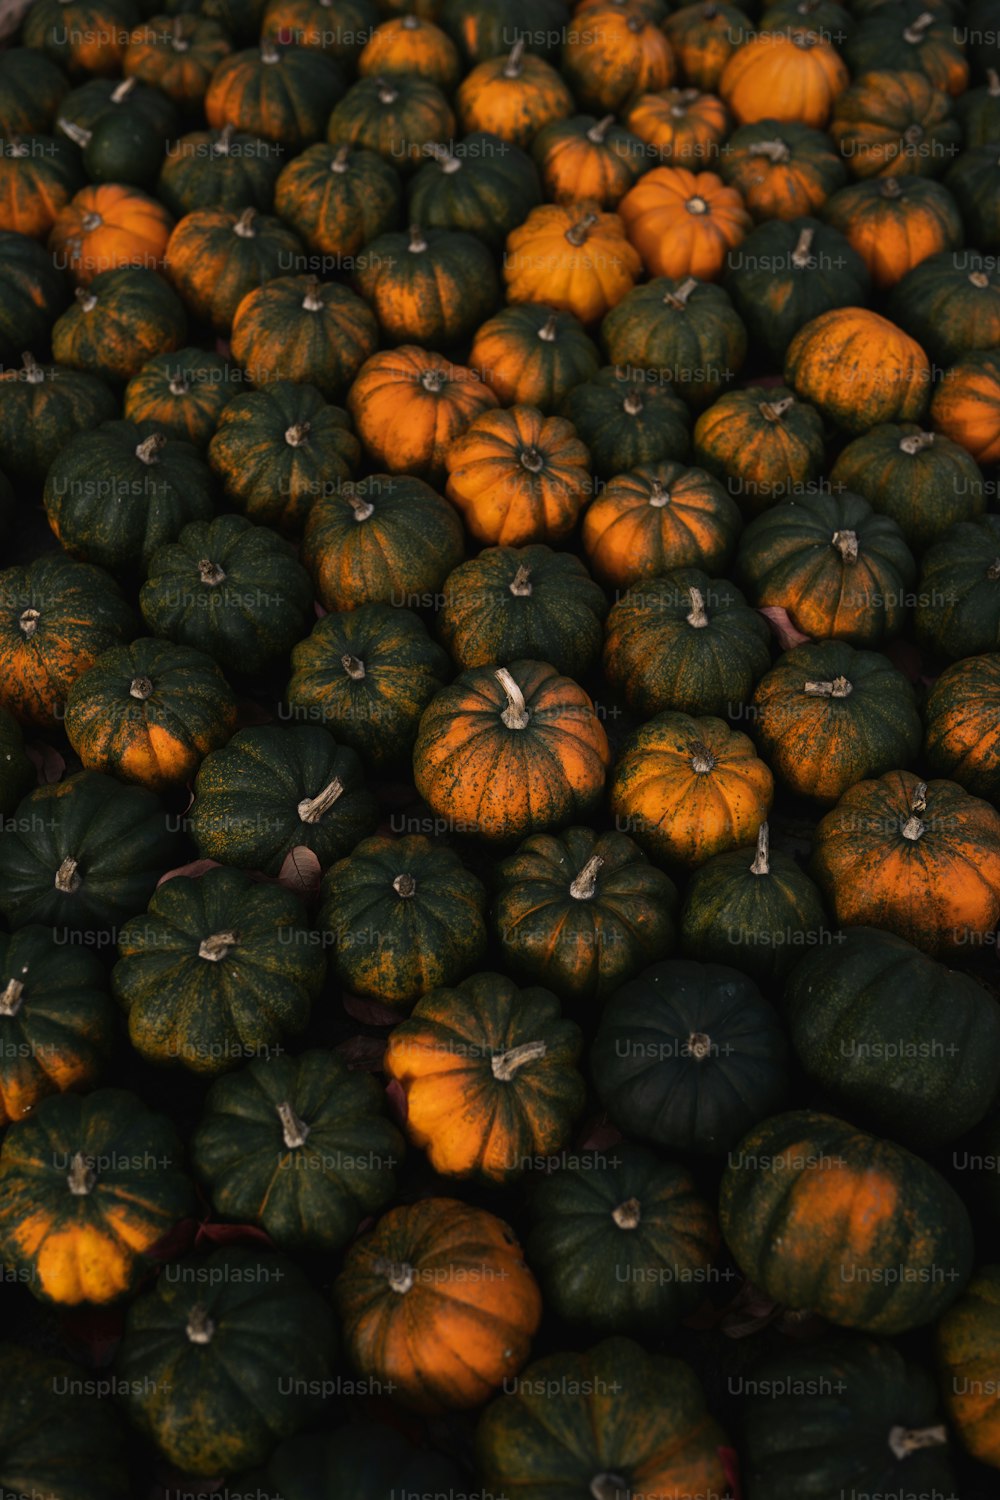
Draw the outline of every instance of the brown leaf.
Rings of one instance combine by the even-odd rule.
[[[332,1050],[344,1059],[351,1070],[376,1073],[382,1070],[386,1045],[383,1039],[358,1034],[335,1045]]]
[[[402,1085],[398,1080],[394,1079],[388,1083],[385,1090],[389,1115],[401,1130],[405,1130],[408,1119],[408,1106],[407,1097]]]
[[[361,1023],[376,1026],[395,1026],[404,1018],[399,1010],[385,1005],[373,999],[344,992],[342,996],[343,1007],[350,1016]]]
[[[796,627],[785,609],[777,606],[759,607],[758,612],[768,621],[782,649],[787,650],[804,643],[810,642],[812,638],[802,632]]]
[[[320,863],[315,853],[306,846],[295,846],[288,854],[282,864],[277,883],[304,899],[310,899],[318,893],[322,872]]]
[[[209,859],[198,859],[187,864],[173,869],[162,875],[157,883],[157,888],[167,881],[180,876],[192,878],[199,878],[209,870],[220,866],[220,862]]]
[[[25,742],[24,748],[26,754],[36,768],[38,786],[56,783],[62,779],[66,769],[65,760],[57,749],[41,741]]]

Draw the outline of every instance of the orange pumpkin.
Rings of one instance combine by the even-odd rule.
[[[579,115],[550,122],[533,139],[531,152],[539,171],[547,199],[559,203],[575,203],[582,199],[593,200],[603,208],[613,208],[649,165],[648,150],[639,138],[616,123],[614,115],[609,114],[600,119],[590,115]]]
[[[576,317],[566,311],[556,311],[546,304],[521,303],[508,305],[478,329],[468,358],[503,405],[533,406],[548,412],[554,411],[569,392],[598,372],[601,362],[598,350]]]
[[[589,10],[585,22],[569,30],[562,51],[562,71],[579,103],[587,110],[617,112],[638,96],[667,88],[672,83],[676,68],[672,49],[666,35],[655,20],[613,5],[607,5]]]
[[[523,39],[516,42],[507,57],[497,57],[478,64],[464,79],[456,95],[457,115],[463,132],[487,131],[526,149],[540,129],[551,121],[569,117],[574,111],[573,97],[559,73],[543,59],[525,51]]]
[[[641,95],[625,116],[626,128],[658,153],[662,161],[687,167],[718,156],[729,126],[728,110],[719,98],[694,88],[675,88],[661,93]]]
[[[238,211],[215,207],[195,210],[179,220],[170,237],[165,256],[165,274],[181,296],[189,312],[224,336],[230,331],[237,307],[246,295],[305,258],[299,237],[277,217],[261,215],[252,207]]]
[[[614,477],[599,493],[585,512],[582,533],[583,543],[590,566],[601,581],[623,590],[641,579],[654,578],[678,567],[696,567],[715,574],[729,564],[741,526],[739,507],[717,480],[703,470],[666,461]]]
[[[123,71],[126,78],[135,78],[161,92],[183,109],[194,110],[200,106],[215,68],[233,49],[226,31],[218,22],[195,14],[178,14],[171,16],[161,14],[153,17],[132,31],[123,61]]]
[[[942,185],[917,176],[873,178],[841,189],[828,200],[822,212],[826,221],[844,235],[869,268],[875,287],[891,287],[913,268],[931,256],[959,248],[964,240],[961,217],[952,197]]]
[[[104,184],[85,187],[57,214],[47,243],[58,265],[68,270],[78,284],[86,286],[101,272],[127,267],[160,270],[174,221],[160,202],[136,188],[114,184]]]
[[[946,371],[934,392],[930,413],[933,426],[966,449],[980,465],[1000,464],[1000,356],[994,351],[972,351]]]
[[[886,319],[866,309],[850,307],[831,310],[811,320],[796,334],[788,350],[784,369],[785,381],[801,399],[809,402],[831,421],[851,432],[861,432],[883,422],[919,421],[927,405],[932,370],[922,347]]]
[[[363,445],[375,464],[391,473],[409,472],[436,483],[445,475],[445,454],[453,441],[464,432],[475,418],[497,405],[497,397],[475,369],[463,367],[416,345],[407,345],[374,354],[361,367],[348,394],[347,407]]]
[[[774,219],[787,220],[816,214],[831,193],[847,182],[847,168],[826,133],[798,123],[765,119],[754,124],[741,127],[728,138],[720,163],[720,172],[726,182],[740,192],[755,221]]]
[[[660,167],[645,175],[617,206],[630,241],[637,249],[650,276],[691,277],[709,281],[718,280],[725,268],[727,253],[742,242],[753,222],[738,191],[725,185],[719,176],[709,172],[693,173],[683,168]]]
[[[445,456],[449,477],[445,495],[459,510],[472,537],[486,545],[519,546],[535,542],[555,543],[569,534],[591,489],[590,458],[572,423],[562,417],[546,416],[533,407],[517,407],[482,413],[450,446]]]
[[[525,222],[509,234],[503,264],[509,302],[545,303],[551,307],[572,312],[584,325],[598,321],[632,289],[642,270],[639,252],[629,243],[619,214],[602,212],[597,202],[587,200],[569,205],[544,204],[532,210]]]
[[[740,124],[754,123],[765,118],[798,122],[818,128],[825,128],[837,97],[849,83],[849,71],[832,44],[811,30],[796,28],[776,31],[759,31],[735,52],[727,64],[720,79],[719,92]]]
[[[363,77],[375,75],[387,77],[397,74],[417,75],[426,79],[448,94],[455,87],[462,75],[458,51],[452,39],[436,25],[414,14],[408,14],[384,21],[372,34],[360,55],[357,66],[359,75]]]
[[[684,6],[665,18],[663,25],[680,65],[683,76],[688,83],[702,90],[715,91],[729,60],[752,32],[751,24],[745,12],[724,0],[699,0],[693,4]]]

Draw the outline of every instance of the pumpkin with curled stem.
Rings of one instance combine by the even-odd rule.
[[[597,349],[574,314],[542,303],[522,303],[505,307],[476,331],[468,358],[503,406],[530,406],[546,412],[558,411],[560,402],[575,388],[598,372],[601,360]]]
[[[108,385],[97,375],[53,365],[39,365],[30,353],[23,352],[21,367],[0,371],[0,463],[6,475],[36,483],[43,481],[56,450],[78,435],[117,417],[119,407]]]
[[[487,131],[473,131],[457,143],[428,142],[421,147],[425,162],[409,180],[406,191],[409,220],[433,228],[462,231],[476,235],[495,251],[501,251],[508,234],[541,202],[542,194],[537,169],[527,152]]]
[[[595,498],[585,512],[582,531],[584,548],[593,571],[606,583],[621,588],[658,577],[677,567],[692,567],[715,571],[731,561],[741,523],[739,510],[722,485],[705,470],[665,461],[655,464],[647,464],[613,478]]]
[[[573,313],[586,327],[598,322],[632,290],[643,268],[639,250],[629,242],[621,215],[625,199],[615,213],[604,213],[595,200],[578,200],[565,204],[543,204],[533,209],[524,221],[508,235],[503,264],[507,300],[512,303],[540,303]]]
[[[401,215],[401,183],[394,165],[371,150],[355,148],[349,145],[318,142],[292,158],[282,168],[274,189],[274,210],[312,250],[331,257],[349,258],[358,254],[370,240],[399,226]]]
[[[599,118],[586,113],[552,121],[541,128],[531,142],[531,154],[538,168],[548,198],[557,203],[574,203],[583,198],[597,202],[603,210],[613,209],[624,195],[655,162],[655,156],[645,154],[640,138],[617,123],[613,113]]]
[[[690,415],[683,401],[673,394],[670,384],[644,378],[644,373],[608,365],[577,384],[565,395],[559,410],[580,431],[585,431],[594,471],[605,481],[663,460],[686,461],[690,451]]]
[[[262,388],[275,381],[314,384],[328,401],[340,400],[363,363],[377,348],[378,330],[374,315],[365,302],[348,287],[305,275],[277,277],[247,294],[239,304],[233,318],[231,341],[232,358],[243,367],[251,384]]]
[[[525,36],[519,36],[507,54],[494,56],[479,63],[465,76],[455,96],[458,124],[465,135],[475,131],[488,131],[521,148],[527,148],[540,130],[551,121],[567,118],[574,112],[574,98],[561,74],[541,57],[526,51]]]
[[[431,143],[455,139],[456,117],[445,94],[429,80],[409,75],[373,76],[357,79],[334,106],[327,121],[326,140],[333,145],[345,145],[376,153],[404,174],[414,171],[423,159],[424,148]]]
[[[175,351],[183,345],[187,331],[187,314],[176,292],[155,272],[141,267],[104,271],[85,288],[77,288],[75,300],[52,327],[52,351],[55,364],[91,372],[112,381],[126,381],[138,373],[152,357]]]
[[[418,343],[435,349],[452,347],[465,341],[496,306],[500,294],[493,255],[477,237],[464,231],[426,228],[414,223],[406,233],[387,232],[369,243],[355,261],[354,285],[372,309],[386,339],[393,343]]]
[[[747,356],[747,330],[725,289],[693,278],[656,277],[631,291],[606,317],[601,326],[601,337],[609,362],[627,372],[638,372],[641,378],[668,384],[673,392],[698,409],[708,405],[737,376]]]

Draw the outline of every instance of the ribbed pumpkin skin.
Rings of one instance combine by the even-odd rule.
[[[67,123],[89,130],[106,118],[128,121],[130,117],[137,116],[146,124],[151,125],[161,140],[172,139],[177,133],[178,115],[173,104],[158,88],[133,79],[121,79],[117,77],[92,76],[80,83],[62,100],[57,121],[57,131],[72,138],[72,132],[65,129]]]
[[[943,185],[917,176],[870,179],[839,190],[824,205],[823,213],[828,223],[841,232],[867,265],[875,288],[883,290],[896,285],[910,270],[929,257],[957,249],[963,241],[962,223],[953,198]]]
[[[881,424],[843,448],[830,473],[831,485],[842,485],[867,499],[875,509],[896,521],[909,545],[918,555],[958,521],[971,520],[986,508],[986,493],[980,468],[966,450],[943,435],[926,432],[916,424]]]
[[[994,802],[1000,799],[1000,738],[997,733],[996,718],[1000,700],[1000,655],[992,654],[969,658],[952,664],[935,681],[927,702],[925,714],[927,729],[925,751],[928,768],[955,781],[968,792]]]
[[[983,146],[970,147],[954,162],[946,176],[945,185],[954,196],[960,212],[966,238],[980,249],[995,252],[1000,246],[1000,212],[996,203],[997,181],[997,154],[993,141]]]
[[[106,384],[97,376],[53,365],[39,366],[29,354],[25,354],[23,368],[3,370],[0,374],[0,463],[5,474],[37,484],[43,480],[57,449],[79,434],[117,417],[118,405]]]
[[[486,131],[475,131],[463,138],[457,150],[428,143],[424,149],[427,162],[411,177],[407,189],[407,208],[410,221],[434,229],[468,232],[483,240],[495,253],[502,250],[508,234],[543,200],[537,168],[526,152]]]
[[[497,866],[493,922],[507,967],[521,979],[546,986],[565,999],[577,1002],[603,1001],[648,963],[664,958],[674,944],[677,891],[670,877],[647,861],[632,839],[614,830],[602,834],[576,826],[557,834],[534,834]]]
[[[164,253],[173,225],[172,217],[160,203],[149,195],[129,185],[113,183],[96,183],[80,190],[56,217],[46,243],[58,267],[67,269],[78,286],[87,286],[101,273],[129,266],[145,267],[157,271],[162,270]]]
[[[801,958],[785,984],[784,1005],[794,1049],[807,1076],[845,1113],[917,1150],[929,1150],[966,1133],[986,1115],[993,1100],[1000,1057],[1000,1008],[987,990],[968,974],[950,970],[894,935],[871,928],[852,927],[825,950],[815,950]]]
[[[442,604],[435,621],[439,638],[459,668],[465,669],[527,658],[549,662],[560,672],[577,678],[591,668],[600,651],[608,600],[576,556],[538,544],[521,548],[489,547],[454,570],[442,585]]]
[[[948,13],[936,14],[932,8],[925,13],[922,6],[908,15],[897,6],[889,5],[884,9],[877,7],[871,14],[862,17],[852,36],[847,39],[844,54],[853,74],[865,74],[875,67],[896,73],[915,71],[924,73],[936,88],[953,96],[963,93],[969,82],[969,66],[964,56],[964,46]],[[921,16],[929,14],[929,24],[923,25]]]
[[[195,348],[188,348],[154,357],[130,380],[124,394],[124,413],[127,420],[137,423],[153,422],[170,436],[191,444],[202,451],[207,447],[222,411],[232,396],[230,388],[234,375],[230,362],[221,355]]]
[[[784,1349],[753,1365],[749,1374],[756,1385],[743,1397],[744,1471],[753,1500],[781,1500],[793,1485],[799,1500],[819,1500],[842,1493],[950,1493],[955,1488],[946,1431],[940,1422],[940,1396],[928,1371],[907,1361],[891,1344],[842,1335],[827,1338],[814,1347]],[[891,1436],[900,1433],[926,1436],[926,1446],[895,1455],[890,1445]],[[844,1442],[845,1423],[850,1425],[851,1442]]]
[[[599,352],[573,313],[558,311],[543,303],[522,303],[505,307],[477,330],[469,354],[469,364],[480,372],[502,405],[528,405],[549,413],[558,409],[560,402],[575,387],[596,374],[600,366]]]
[[[73,1380],[79,1380],[79,1365],[33,1352],[22,1345],[0,1344],[0,1441],[8,1465],[16,1467],[18,1482],[30,1493],[58,1496],[60,1500],[126,1500],[129,1484],[121,1430],[105,1399],[89,1394],[73,1394]]]
[[[942,953],[980,940],[1000,919],[1000,816],[991,805],[970,795],[949,779],[922,783],[910,772],[898,771],[852,786],[816,829],[812,869],[841,925],[873,925],[892,931],[930,953]]]
[[[585,432],[595,472],[605,480],[666,459],[683,463],[690,453],[690,419],[686,405],[671,393],[670,385],[644,380],[639,373],[607,365],[575,385],[564,398],[559,409],[579,431]]]
[[[719,93],[741,126],[771,117],[824,129],[838,97],[849,82],[849,71],[830,40],[804,26],[784,30],[751,32],[726,65],[718,85]]]
[[[930,257],[908,272],[891,291],[886,309],[894,322],[917,340],[932,358],[942,365],[950,365],[968,353],[1000,344],[1000,269],[991,264],[991,258],[962,250]]]
[[[417,1002],[411,1015],[391,1032],[384,1062],[387,1075],[401,1085],[406,1098],[406,1129],[409,1140],[426,1152],[432,1168],[443,1175],[502,1184],[521,1176],[526,1168],[565,1147],[585,1101],[585,1084],[577,1068],[583,1037],[577,1024],[561,1017],[557,998],[545,988],[518,989],[506,976],[480,972],[452,988],[436,988]]]
[[[927,405],[930,371],[928,360],[919,345],[878,314],[857,307],[836,309],[812,319],[796,335],[787,351],[784,373],[786,383],[836,425],[850,433],[859,433],[880,422],[919,420]]]
[[[336,977],[349,990],[405,1012],[426,992],[455,983],[484,958],[488,936],[483,916],[487,897],[483,886],[452,850],[418,834],[396,839],[378,836],[361,840],[346,858],[333,865],[324,880],[318,922],[323,932],[333,937],[333,964]]]
[[[123,72],[127,78],[134,78],[160,91],[183,112],[196,112],[203,100],[214,69],[233,50],[228,33],[217,21],[194,14],[157,14],[133,31],[123,61]]]
[[[961,123],[963,140],[968,148],[987,144],[1000,137],[1000,89],[996,88],[995,79],[987,69],[986,86],[970,88],[955,100],[956,112]]]
[[[131,1292],[149,1268],[145,1253],[195,1207],[193,1186],[181,1168],[182,1146],[170,1120],[149,1110],[136,1096],[121,1089],[101,1089],[82,1098],[70,1093],[52,1095],[40,1102],[30,1116],[9,1126],[0,1155],[0,1247],[5,1265],[30,1278],[31,1291],[41,1300],[71,1306],[84,1302],[104,1304]]]
[[[3,154],[0,158],[0,229],[40,239],[47,236],[61,211],[84,185],[84,177],[77,149],[63,137],[35,134],[15,141],[5,140]]]
[[[361,366],[378,345],[378,330],[374,316],[365,303],[346,286],[329,282],[319,283],[305,275],[275,278],[243,298],[234,316],[231,338],[232,357],[245,369],[252,384],[260,388],[276,381],[314,384],[328,401],[340,400]]]
[[[377,236],[398,227],[401,216],[401,182],[394,166],[372,151],[318,142],[287,162],[275,183],[274,210],[288,223],[313,251],[334,257],[352,257]]]
[[[706,1410],[704,1392],[690,1367],[678,1359],[648,1354],[629,1338],[604,1340],[585,1353],[552,1354],[529,1365],[515,1391],[503,1395],[484,1412],[476,1432],[477,1471],[493,1494],[516,1492],[524,1500],[546,1500],[553,1472],[575,1493],[585,1494],[597,1475],[621,1476],[631,1493],[648,1495],[723,1494],[728,1481],[720,1452],[728,1439]],[[631,1421],[621,1421],[623,1410],[631,1414]]]
[[[291,654],[292,674],[286,693],[292,719],[322,723],[342,743],[355,749],[370,766],[393,764],[409,756],[421,715],[432,697],[453,673],[446,653],[431,640],[421,619],[415,613],[385,604],[365,604],[355,610],[330,614],[317,621],[308,637],[297,644]]]
[[[698,463],[720,480],[749,516],[757,515],[779,499],[816,488],[826,462],[823,423],[815,409],[798,401],[787,388],[751,386],[724,394],[698,417],[694,433],[694,455]]]
[[[201,856],[277,876],[287,854],[299,845],[311,849],[325,868],[373,830],[377,819],[375,799],[365,786],[359,757],[319,726],[303,725],[281,728],[267,725],[238,731],[226,746],[205,758],[195,781],[195,800],[190,814],[191,830]]]
[[[663,1162],[646,1147],[628,1143],[612,1148],[613,1161],[600,1154],[535,1178],[528,1196],[533,1226],[525,1242],[528,1260],[540,1278],[548,1310],[571,1324],[584,1325],[589,1333],[647,1333],[651,1327],[665,1331],[700,1305],[720,1238],[712,1210],[698,1195],[692,1180],[683,1169]]]
[[[646,93],[636,99],[625,117],[627,126],[666,163],[687,166],[700,159],[712,157],[724,141],[729,124],[728,112],[719,99],[711,93],[700,93],[697,89],[675,87],[655,93]]]
[[[137,24],[139,17],[129,0],[73,0],[72,4],[62,4],[57,0],[43,0],[26,14],[21,36],[24,45],[41,51],[75,78],[92,74],[112,74],[118,71],[128,32]]]
[[[277,218],[259,215],[254,208],[239,212],[217,208],[193,210],[176,224],[166,245],[164,271],[194,317],[224,335],[230,331],[237,307],[244,296],[302,260],[303,245],[297,235]]]
[[[236,396],[224,409],[208,448],[208,462],[221,481],[226,498],[250,520],[294,533],[300,530],[319,497],[338,493],[345,484],[349,485],[360,458],[360,447],[344,410],[330,403],[316,386],[279,379],[264,388]]]
[[[463,79],[455,98],[458,123],[465,134],[478,130],[493,132],[512,144],[526,149],[540,130],[551,121],[570,117],[574,107],[573,96],[559,72],[543,59],[527,52],[523,57],[495,56],[480,63]],[[505,41],[502,51],[507,54],[509,44]]]
[[[317,50],[295,46],[282,49],[266,41],[259,48],[230,54],[214,69],[203,103],[209,126],[220,129],[228,124],[295,151],[321,139],[329,109],[344,92],[344,75],[333,58]]]
[[[424,149],[428,144],[455,139],[455,117],[446,97],[436,85],[419,77],[397,75],[387,79],[372,77],[357,79],[331,111],[327,122],[326,139],[329,143],[374,151],[403,174],[413,170],[424,160]]]
[[[615,2],[595,7],[590,11],[586,29],[571,29],[564,40],[561,58],[562,72],[583,108],[607,112],[623,111],[636,97],[666,89],[674,81],[676,66],[671,47],[657,21],[639,12],[624,12]]]
[[[110,576],[90,564],[79,563],[60,553],[46,554],[27,565],[10,568],[0,574],[0,702],[25,726],[50,730],[60,723],[66,695],[73,681],[105,651],[133,636],[136,627],[133,615]]]
[[[50,330],[56,318],[66,307],[70,297],[70,285],[67,277],[56,268],[43,246],[24,235],[4,230],[0,234],[0,359],[6,367],[17,362],[26,350],[42,357],[46,356]]]
[[[843,641],[826,641],[800,645],[784,653],[758,684],[748,713],[761,752],[780,780],[794,792],[831,805],[854,783],[911,763],[919,754],[923,731],[914,690],[907,678],[880,653],[855,650]]]
[[[994,1387],[997,1343],[1000,1338],[1000,1266],[986,1265],[979,1268],[960,1299],[942,1318],[935,1334],[944,1400],[951,1420],[965,1449],[982,1462],[1000,1468],[1000,1426],[997,1419],[997,1401]]]
[[[296,46],[319,49],[347,63],[355,63],[365,44],[365,39],[378,24],[380,9],[369,0],[337,0],[332,16],[320,0],[271,0],[261,5],[262,15],[259,28],[262,35],[279,41],[293,38]]]
[[[963,131],[952,113],[951,99],[919,72],[876,70],[862,74],[837,100],[829,131],[848,163],[853,176],[860,178],[912,175],[940,177],[959,148]]]
[[[950,1185],[929,1165],[900,1146],[872,1136],[839,1119],[805,1110],[772,1117],[743,1137],[722,1178],[719,1211],[723,1235],[742,1271],[769,1296],[788,1306],[813,1311],[838,1326],[893,1336],[934,1321],[961,1293],[973,1266],[972,1228],[964,1205]]]
[[[251,881],[241,870],[210,869],[200,878],[177,876],[157,887],[146,913],[127,922],[119,932],[118,961],[112,972],[112,990],[128,1016],[130,1042],[143,1057],[158,1064],[177,1063],[200,1075],[216,1075],[275,1048],[282,1037],[302,1031],[325,974],[324,952],[305,926],[305,912],[295,896],[281,888]]]
[[[114,1369],[126,1393],[124,1402],[130,1421],[155,1444],[167,1461],[185,1472],[204,1476],[237,1471],[265,1460],[277,1441],[304,1426],[323,1403],[317,1392],[330,1377],[337,1337],[330,1309],[294,1261],[276,1254],[259,1254],[237,1244],[179,1264],[174,1275],[162,1277],[130,1306]]]
[[[992,350],[973,350],[946,371],[935,392],[931,406],[931,419],[934,427],[965,448],[983,466],[1000,462],[1000,436],[997,419],[1000,412],[1000,360]]]
[[[8,830],[0,846],[0,907],[12,928],[38,922],[62,931],[107,930],[143,908],[163,870],[177,857],[181,841],[171,828],[156,797],[145,788],[124,786],[97,772],[81,771],[59,782],[40,786],[23,799],[16,810],[17,828]]]
[[[973,521],[956,523],[924,556],[914,625],[918,641],[948,661],[1000,649],[1000,518],[988,513]]]
[[[6,1124],[32,1113],[39,1101],[51,1093],[91,1087],[98,1081],[108,1061],[116,1034],[116,1018],[102,963],[94,952],[61,950],[47,929],[32,924],[10,935],[0,935],[0,1123]]]
[[[19,135],[48,131],[53,124],[61,101],[70,88],[67,77],[58,66],[37,49],[26,47],[11,47],[6,49],[0,62],[0,115],[8,132]]]
[[[673,391],[698,410],[707,405],[738,375],[747,355],[747,331],[724,288],[709,283],[658,276],[627,294],[606,316],[601,326],[601,339],[610,363],[632,372],[645,370],[647,379],[668,383]]]
[[[826,132],[796,122],[763,119],[755,123],[739,127],[728,139],[726,153],[720,156],[719,172],[728,184],[739,189],[755,221],[788,220],[817,212],[829,196],[848,180],[847,168]]]
[[[479,1406],[508,1378],[514,1378],[525,1362],[541,1315],[541,1295],[510,1227],[492,1214],[450,1198],[432,1197],[392,1209],[348,1250],[343,1269],[334,1284],[333,1297],[352,1365],[379,1390],[391,1381],[394,1398],[405,1406],[427,1415]]]
[[[0,707],[0,813],[8,814],[16,804],[36,783],[36,769],[25,751],[21,727],[17,720],[6,708]]]
[[[265,213],[272,209],[276,182],[282,169],[282,158],[278,147],[245,132],[238,132],[227,126],[222,131],[206,130],[189,132],[170,144],[156,186],[157,195],[177,218],[198,208],[216,207],[233,210],[253,206]]]
[[[361,76],[385,76],[414,74],[427,78],[445,91],[453,89],[462,74],[457,48],[448,33],[414,14],[385,20],[372,32],[358,60],[358,71]]]
[[[193,1172],[206,1184],[216,1213],[261,1227],[280,1249],[335,1252],[349,1241],[364,1218],[383,1209],[395,1191],[395,1170],[405,1152],[401,1135],[383,1114],[384,1095],[372,1076],[352,1071],[333,1053],[312,1050],[295,1058],[277,1055],[252,1061],[247,1068],[216,1081],[207,1095],[204,1113],[191,1141]]]
[[[547,199],[562,204],[574,203],[583,198],[596,201],[602,209],[613,209],[624,195],[655,162],[655,157],[643,158],[643,144],[638,137],[606,116],[602,119],[585,113],[551,121],[542,127],[531,142],[531,153],[540,174]]]
[[[392,343],[416,343],[436,349],[450,348],[466,340],[477,326],[492,313],[499,299],[499,287],[493,257],[485,245],[473,236],[460,231],[427,229],[415,226],[406,232],[381,235],[365,247],[364,256],[357,256],[353,284],[373,310],[385,338]]]
[[[786,1096],[788,1048],[777,1015],[748,976],[724,965],[672,960],[652,965],[636,979],[621,987],[604,1007],[591,1051],[591,1074],[603,1104],[618,1127],[666,1151],[712,1156],[728,1151],[753,1124],[777,1110]]]
[[[153,357],[182,347],[187,333],[187,319],[183,304],[167,283],[152,270],[127,268],[101,273],[56,322],[52,330],[52,349],[55,363],[97,374],[113,381],[128,381]]]
[[[412,1446],[400,1431],[381,1422],[359,1422],[352,1418],[349,1425],[321,1435],[298,1435],[280,1443],[256,1483],[267,1494],[281,1495],[284,1500],[323,1500],[324,1492],[335,1494],[339,1500],[395,1500],[394,1492],[401,1489],[423,1493],[462,1493],[463,1475],[451,1459],[436,1451]]]

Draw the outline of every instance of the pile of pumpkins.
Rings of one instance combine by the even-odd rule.
[[[862,1495],[994,1497],[1000,1465],[1000,968],[1000,3],[996,0],[579,0],[34,0],[0,55],[0,618],[0,1489],[58,1500],[252,1493],[284,1500],[392,1500],[410,1494],[555,1500],[861,1500]]]

